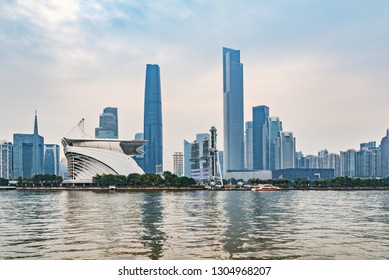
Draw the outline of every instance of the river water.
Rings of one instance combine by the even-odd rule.
[[[244,191],[188,191],[184,192],[164,191],[147,192],[39,191],[0,191],[0,259],[272,259],[389,259],[389,191],[286,191],[265,193]]]

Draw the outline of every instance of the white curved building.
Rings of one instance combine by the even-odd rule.
[[[133,140],[101,139],[92,139],[78,138],[74,139],[68,138],[63,138],[62,143],[64,147],[64,152],[68,162],[68,174],[69,180],[67,180],[63,183],[91,183],[93,176],[105,174],[124,175],[126,176],[132,173],[144,174],[143,170],[139,167],[131,155],[139,155],[143,152],[137,149],[146,142],[142,140]]]

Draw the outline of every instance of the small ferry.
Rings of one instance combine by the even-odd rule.
[[[279,191],[280,189],[281,188],[268,184],[265,184],[261,185],[255,186],[251,188],[251,191],[258,192],[275,191]]]

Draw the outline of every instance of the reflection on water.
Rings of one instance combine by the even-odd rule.
[[[17,191],[1,191],[0,196],[0,259],[211,259],[389,259],[389,191],[296,191],[263,193],[243,192],[210,192],[204,191],[182,192],[97,192],[65,191],[59,192]]]

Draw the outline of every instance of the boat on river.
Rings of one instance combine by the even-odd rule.
[[[258,192],[276,191],[278,191],[280,190],[280,187],[278,187],[268,184],[265,184],[261,185],[255,186],[251,188],[251,191]]]

